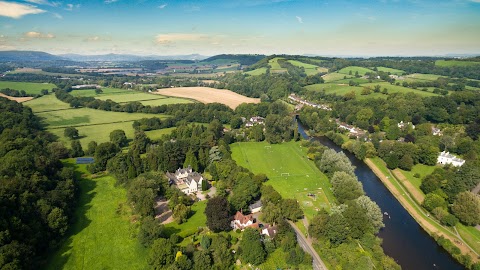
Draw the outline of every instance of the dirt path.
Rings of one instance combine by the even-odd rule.
[[[13,97],[6,95],[2,93],[0,93],[0,97],[4,97],[10,100],[17,101],[19,103],[25,102],[33,99],[33,97]]]
[[[410,204],[406,198],[407,195],[399,190],[391,183],[389,179],[392,176],[386,176],[371,160],[367,158],[365,162],[376,175],[384,184],[397,199],[402,205],[417,222],[425,231],[431,235],[436,234],[448,239],[461,250],[462,254],[469,254],[474,262],[480,261],[478,257],[462,240],[445,233],[439,230],[416,209]]]
[[[418,204],[419,204],[423,203],[425,196],[414,187],[413,185],[404,175],[399,169],[396,169],[392,171],[394,175],[402,184],[407,190],[415,200]]]

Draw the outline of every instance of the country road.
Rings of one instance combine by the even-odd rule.
[[[313,260],[312,262],[313,268],[315,270],[326,270],[328,269],[323,262],[312,246],[310,241],[305,238],[305,237],[301,231],[299,229],[293,222],[289,221],[288,221],[292,228],[294,229],[297,236],[297,240],[299,245],[303,250],[311,255]]]

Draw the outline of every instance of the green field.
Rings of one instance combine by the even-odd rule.
[[[252,76],[256,76],[261,75],[266,73],[267,69],[266,67],[262,67],[260,68],[246,72],[245,73]]]
[[[421,164],[415,164],[417,165],[413,166],[411,171],[405,171],[400,169],[403,175],[407,178],[409,182],[411,182],[416,189],[423,194],[423,192],[420,188],[421,182],[422,180],[425,176],[430,174],[435,170],[436,166],[429,166]],[[414,177],[414,176],[417,172],[420,176],[419,178]]]
[[[350,67],[346,67],[338,71],[338,73],[345,74],[347,74],[347,76],[350,72],[351,71],[353,76],[358,70],[358,74],[362,76],[366,74],[366,73],[373,72],[373,70],[367,68],[355,66],[348,66]]]
[[[433,74],[425,74],[415,73],[413,74],[407,75],[406,78],[409,79],[419,80],[428,81],[434,81],[438,79],[439,77],[443,77],[442,76]]]
[[[104,95],[122,94],[129,93],[130,93],[134,90],[125,90],[127,89],[112,88],[106,87],[101,89],[103,93],[97,94],[96,95],[95,89],[90,89],[74,90],[69,93],[72,95],[78,97],[100,97]]]
[[[70,93],[75,96],[90,97],[95,97],[96,99],[105,100],[109,99],[115,102],[120,103],[125,103],[129,102],[138,101],[144,105],[157,106],[169,104],[191,103],[195,101],[183,98],[168,97],[160,95],[147,93],[131,90],[111,88],[102,88],[103,93],[97,94],[96,95],[95,90],[91,89],[83,90],[75,90]]]
[[[178,104],[195,103],[196,101],[184,98],[168,97],[166,98],[162,98],[149,100],[141,101],[142,104],[146,106],[148,105],[151,106],[157,106],[173,104]]]
[[[385,72],[389,72],[390,74],[397,75],[399,76],[404,74],[405,72],[405,71],[397,69],[390,68],[386,67],[377,67],[377,70],[380,71]]]
[[[286,255],[286,251],[285,253],[281,248],[277,248],[273,253],[269,254],[266,261],[258,266],[258,269],[270,270],[281,269],[292,269],[291,265],[287,264],[285,259]],[[308,265],[302,264],[301,265],[295,266],[294,270],[295,269],[302,270],[307,270],[312,269],[312,264]]]
[[[194,234],[197,232],[199,227],[206,227],[206,217],[204,213],[206,206],[206,201],[201,201],[195,203],[191,208],[192,212],[193,212],[192,216],[188,218],[187,222],[180,224],[173,222],[165,225],[166,231],[172,233],[176,233],[183,238],[185,238]]]
[[[459,66],[476,66],[480,65],[480,62],[472,61],[467,61],[449,60],[437,60],[435,63],[436,66],[446,67]],[[480,69],[480,66],[479,67]]]
[[[354,77],[347,74],[342,74],[335,72],[331,73],[330,73],[323,76],[324,79],[326,83],[331,82],[345,79],[345,76],[348,80],[348,78],[352,78]]]
[[[41,94],[41,90],[45,89],[49,90],[50,93],[53,88],[57,88],[54,84],[46,83],[36,83],[20,82],[0,81],[0,89],[3,89],[8,88],[20,91],[23,90],[29,95],[34,95]]]
[[[388,92],[389,93],[403,92],[402,93],[412,92],[419,95],[424,96],[438,96],[438,94],[435,94],[431,92],[425,91],[423,91],[419,89],[414,89],[401,86],[393,85],[387,82],[376,82],[372,83],[369,83],[361,84],[361,86],[367,86],[372,88],[372,91],[376,84],[381,86],[381,90],[382,92],[384,88],[387,88]]]
[[[71,109],[70,105],[57,99],[54,94],[51,94],[36,98],[22,104],[31,108],[34,113],[59,110]]]
[[[98,178],[85,177],[79,181],[80,193],[77,209],[74,214],[74,223],[67,233],[68,237],[62,244],[59,250],[50,257],[46,269],[148,269],[146,260],[147,252],[138,242],[136,238],[138,230],[131,221],[131,212],[126,201],[126,192],[124,188],[115,185],[115,179],[109,175]],[[77,166],[78,172],[82,174],[88,174],[85,165],[72,165]]]
[[[285,198],[294,198],[298,200],[307,218],[310,219],[315,215],[317,209],[323,208],[330,209],[331,203],[335,202],[334,196],[330,190],[331,186],[326,176],[320,172],[313,162],[306,157],[306,149],[302,148],[299,142],[290,142],[279,144],[271,145],[265,142],[243,142],[231,144],[232,157],[239,165],[249,169],[255,173],[265,173],[269,179],[266,184],[271,185]],[[306,195],[309,193],[315,194],[315,200]]]
[[[172,134],[170,133],[177,127],[170,127],[172,128],[168,128],[156,130],[146,131],[145,134],[152,140],[157,140],[159,139],[164,135]]]

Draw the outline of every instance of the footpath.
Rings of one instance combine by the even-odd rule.
[[[478,254],[469,247],[462,239],[457,237],[452,233],[446,233],[442,230],[440,230],[437,226],[441,226],[439,223],[436,227],[433,223],[434,221],[419,210],[420,206],[415,207],[412,203],[416,203],[414,199],[410,197],[410,194],[401,187],[403,190],[399,190],[391,181],[398,181],[393,175],[387,176],[375,165],[373,161],[367,158],[365,162],[376,175],[409,213],[426,232],[431,235],[435,235],[442,236],[447,239],[448,239],[461,250],[462,254],[469,254],[474,262],[478,261]],[[406,198],[410,198],[411,202]]]

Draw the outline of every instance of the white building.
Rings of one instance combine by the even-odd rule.
[[[179,168],[175,173],[171,173],[167,172],[166,175],[168,178],[170,184],[175,184],[177,187],[179,189],[187,195],[201,191],[202,188],[203,176],[197,172],[194,172],[190,166],[186,168],[182,169]]]
[[[398,126],[398,127],[403,130],[404,129],[408,126],[411,126],[413,130],[414,128],[415,130],[415,124],[414,126],[411,122],[405,123],[402,121],[396,125]]]
[[[450,164],[456,167],[458,167],[462,166],[465,162],[465,160],[458,158],[448,152],[443,151],[443,152],[440,153],[437,160],[437,163],[444,164],[442,165]]]
[[[277,231],[277,226],[272,226],[268,225],[267,227],[263,228],[261,232],[263,236],[264,235],[265,235],[271,238],[272,238],[276,235]]]
[[[254,203],[249,206],[249,209],[252,214],[255,213],[260,212],[262,208],[262,206],[263,206],[261,201],[259,199],[258,201]]]
[[[243,231],[246,227],[258,228],[258,224],[252,214],[246,215],[244,215],[240,212],[238,210],[231,222],[231,226],[234,230],[239,229]]]

